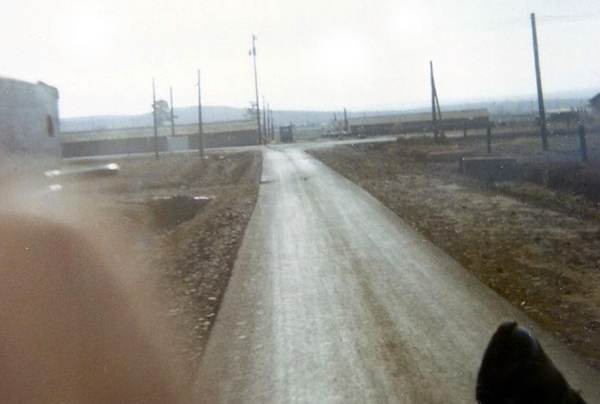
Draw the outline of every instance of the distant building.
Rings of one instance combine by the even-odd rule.
[[[142,128],[130,128],[96,131],[70,132],[61,134],[62,152],[65,158],[76,157],[154,153],[156,147],[152,126]],[[203,124],[204,148],[249,146],[258,144],[257,126],[255,120],[243,120],[245,121],[211,122]],[[171,130],[170,126],[159,127],[157,142],[159,152],[171,152],[195,150],[199,149],[198,124],[176,126],[176,135],[171,137]]]
[[[599,93],[596,95],[589,101],[591,106],[595,108],[600,109],[600,93]]]
[[[55,166],[59,163],[61,154],[59,134],[60,130],[59,125],[58,100],[59,94],[57,89],[41,82],[31,83],[5,78],[0,78],[0,166],[15,164],[24,167],[39,167],[43,168]]]
[[[286,143],[293,142],[293,125],[289,125],[285,126],[281,126],[279,129],[280,135],[280,141]]]
[[[365,136],[429,132],[433,130],[432,114],[424,112],[422,113],[405,114],[381,116],[372,116],[348,119],[349,133],[354,136]],[[485,109],[476,109],[476,110],[442,111],[442,120],[440,124],[440,129],[447,131],[456,130],[464,130],[482,128],[486,128],[491,125],[490,116],[489,112]]]
[[[593,97],[589,102],[592,110],[592,114],[596,116],[600,116],[600,93],[599,93]]]
[[[578,123],[580,118],[580,112],[574,108],[561,108],[547,111],[546,110],[547,120],[549,124],[558,125],[563,125],[567,127],[565,128],[570,128]]]

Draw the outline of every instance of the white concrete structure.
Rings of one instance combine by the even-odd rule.
[[[61,153],[59,134],[58,89],[40,82],[31,83],[5,78],[0,78],[0,168],[15,164],[39,167],[47,167],[55,165],[60,161]]]

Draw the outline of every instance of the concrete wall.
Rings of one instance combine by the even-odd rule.
[[[138,138],[128,138],[62,142],[62,157],[67,158],[93,156],[100,156],[113,155],[151,153],[155,153],[155,145],[153,137],[142,137]],[[257,144],[257,137],[256,130],[240,131],[233,133],[205,134],[204,139],[204,148],[208,148],[249,146]],[[159,136],[157,140],[159,152],[191,150],[199,149],[199,138],[197,133],[193,135],[181,136],[174,138],[167,136]]]
[[[207,148],[232,147],[237,147],[257,145],[258,141],[257,130],[246,130],[244,131],[239,131],[230,133],[208,134],[204,134],[204,147]],[[199,149],[199,139],[198,134],[188,136],[189,149]]]
[[[60,130],[58,106],[59,93],[57,89],[40,82],[36,84],[4,78],[0,78],[0,163],[2,167],[14,164],[38,167],[51,167],[59,164],[61,153],[59,134]]]
[[[88,141],[64,143],[62,146],[62,153],[64,158],[80,157],[118,155],[145,154],[155,153],[156,147],[154,138],[132,138],[128,139],[118,139],[106,140]],[[164,152],[168,150],[167,138],[163,137],[158,137],[157,142],[159,152]]]

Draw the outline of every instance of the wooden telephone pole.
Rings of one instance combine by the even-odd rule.
[[[270,109],[270,133],[271,141],[274,142],[275,140],[275,130],[274,117],[273,110]]]
[[[430,67],[431,89],[432,93],[431,97],[432,109],[432,119],[433,125],[434,141],[437,143],[439,140],[441,121],[442,119],[437,92],[435,84],[433,69],[433,64],[430,60]]]
[[[173,138],[175,135],[175,119],[173,101],[173,89],[174,88],[170,87],[170,101],[171,109],[170,113],[171,127],[171,132]]]
[[[199,132],[199,149],[201,160],[204,161],[204,146],[203,131],[202,112],[201,89],[201,76],[199,68],[198,71],[198,84],[197,82],[198,90],[198,122],[199,128],[198,126]]]
[[[265,136],[268,140],[268,142],[272,142],[273,140],[271,135],[272,117],[272,112],[270,108],[270,104],[268,102],[266,105],[266,127]]]
[[[266,144],[268,135],[267,134],[268,127],[267,116],[267,106],[266,101],[264,95],[263,96],[263,128],[262,132],[264,137],[263,136],[263,140]]]
[[[536,77],[537,87],[538,105],[541,131],[542,147],[545,152],[549,150],[547,135],[547,129],[543,94],[539,59],[537,35],[535,15],[534,13],[531,13],[531,21],[533,41],[534,56]]]
[[[254,72],[255,86],[256,111],[257,118],[258,140],[258,145],[262,144],[261,121],[260,102],[259,98],[258,81],[257,75],[256,54],[256,47],[255,43],[256,41],[256,37],[254,34],[252,37],[252,45],[251,54],[253,57]]]
[[[153,95],[153,102],[152,106],[153,110],[153,117],[154,135],[155,157],[158,161],[159,158],[158,143],[158,131],[157,110],[156,95],[155,86],[155,82],[154,77],[152,81]]]
[[[344,124],[343,128],[344,134],[347,134],[349,129],[349,125],[347,113],[347,109],[345,107],[344,109]]]

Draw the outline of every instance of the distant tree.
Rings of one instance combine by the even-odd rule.
[[[166,100],[158,100],[155,102],[155,106],[154,110],[156,114],[156,120],[158,126],[162,126],[165,122],[170,122],[171,117],[171,113],[169,105]]]
[[[248,119],[256,119],[257,115],[257,107],[256,102],[252,102],[251,100],[250,105],[251,106],[246,109],[246,113],[243,115]]]

